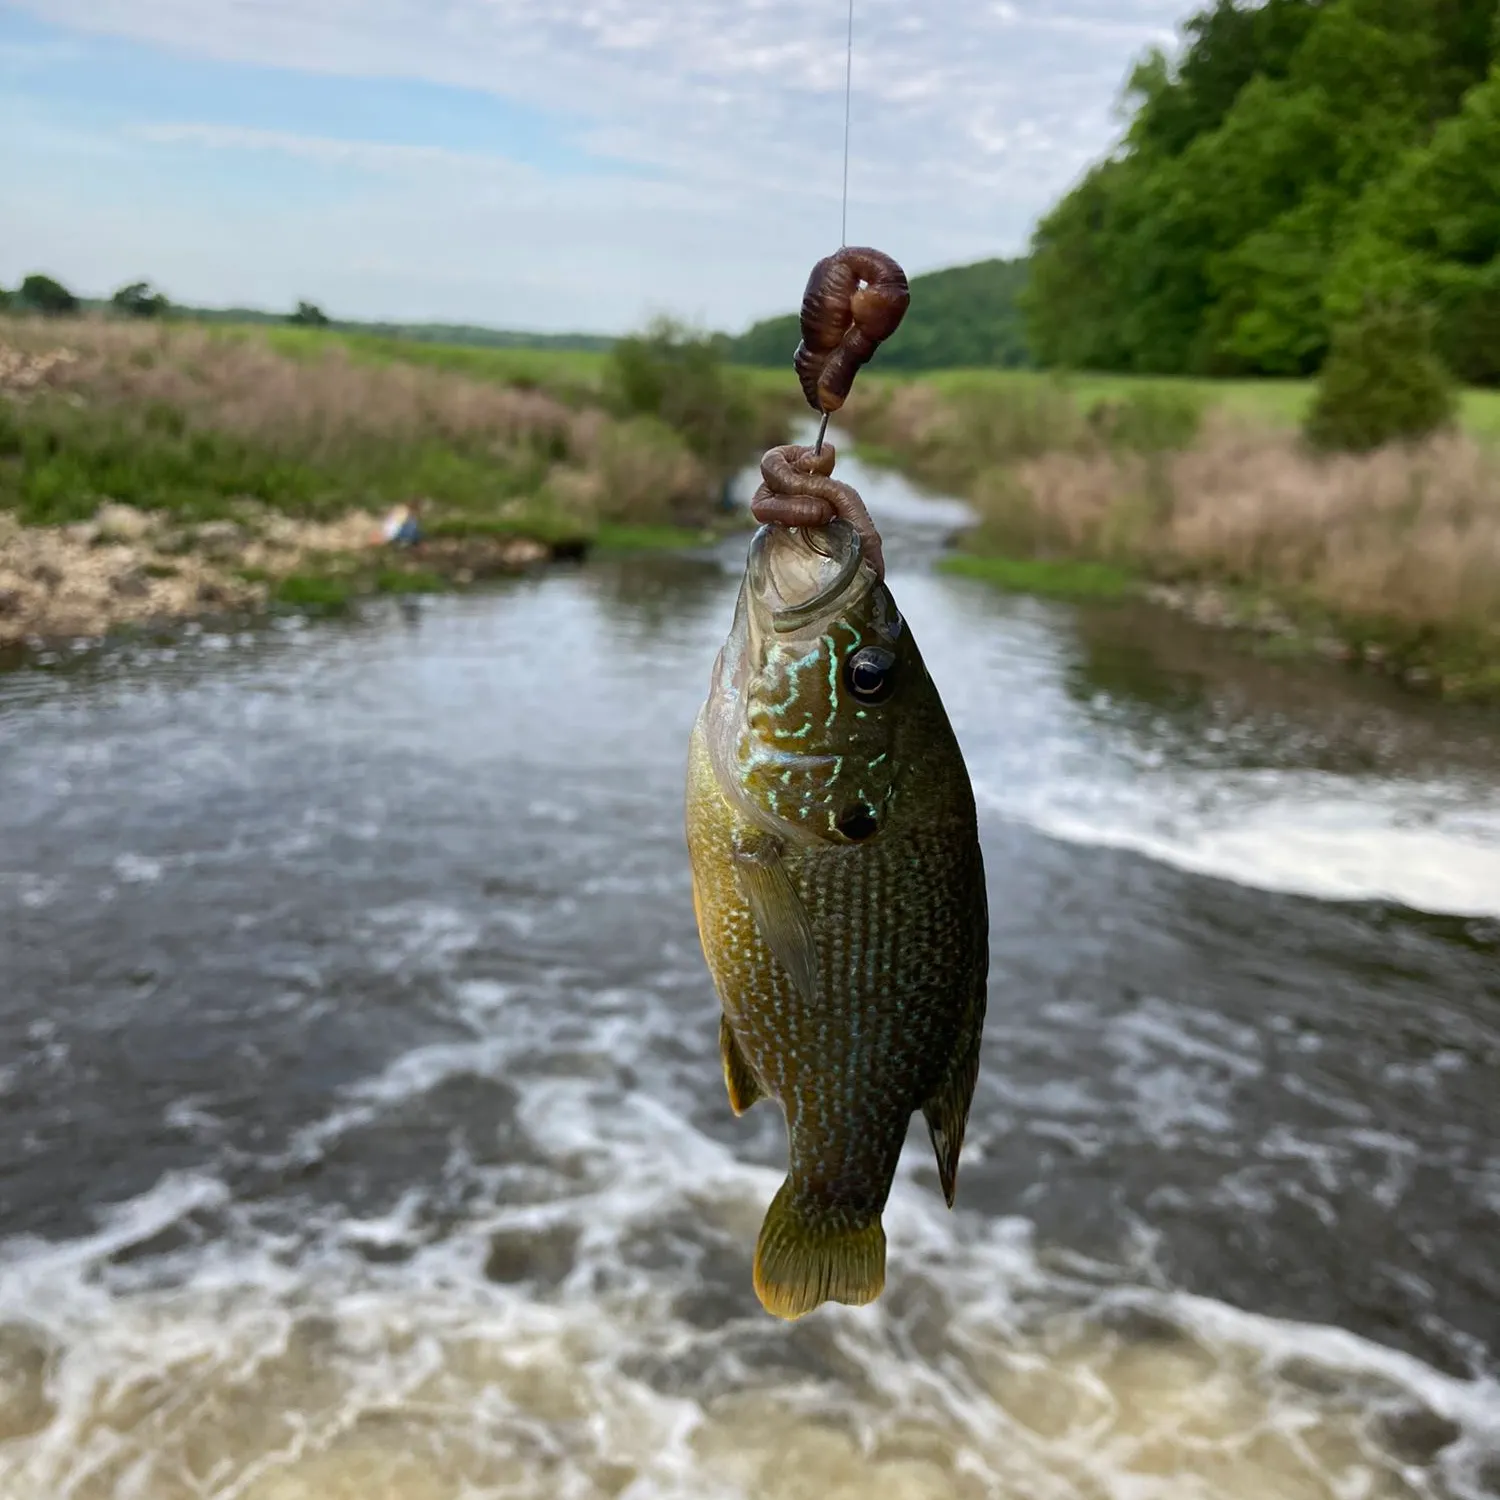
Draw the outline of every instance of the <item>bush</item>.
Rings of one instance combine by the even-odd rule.
[[[170,303],[164,294],[153,290],[149,282],[139,281],[122,287],[114,293],[111,299],[112,308],[118,313],[126,316],[147,318],[165,315],[170,309]]]
[[[61,316],[75,313],[78,309],[78,299],[63,285],[51,277],[40,274],[32,274],[24,279],[17,295],[17,300],[23,309],[50,316]]]
[[[1111,447],[1146,454],[1180,450],[1191,446],[1198,433],[1202,418],[1202,402],[1194,392],[1164,387],[1146,386],[1121,399],[1097,401],[1088,413],[1089,427]]]
[[[1315,448],[1333,451],[1366,452],[1392,442],[1418,440],[1451,424],[1457,406],[1452,380],[1434,351],[1432,320],[1426,311],[1411,304],[1385,303],[1369,306],[1358,318],[1336,328],[1304,428],[1304,435]]]
[[[693,453],[717,472],[736,466],[754,453],[762,428],[761,416],[742,381],[724,363],[721,340],[689,331],[669,320],[658,319],[644,333],[619,340],[612,350],[608,376],[609,400],[621,416],[653,417],[679,433]]]
[[[319,306],[303,300],[298,302],[296,311],[288,316],[287,322],[295,325],[313,327],[327,327],[331,321]]]

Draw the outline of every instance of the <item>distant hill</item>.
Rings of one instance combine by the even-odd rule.
[[[360,321],[332,318],[328,326],[334,330],[421,342],[496,348],[547,349],[561,351],[605,352],[617,341],[611,336],[582,333],[553,334],[506,330],[463,324]],[[284,325],[289,321],[286,313],[244,307],[210,308],[173,304],[171,311],[174,317],[208,323]],[[80,298],[80,305],[87,310],[109,310],[108,299]]]
[[[610,349],[616,340],[607,336],[582,333],[549,334],[503,330],[465,324],[372,322],[335,319],[328,326],[338,330],[423,342],[501,348],[525,348],[598,352]],[[179,315],[202,321],[221,322],[285,324],[286,314],[239,308],[207,309],[181,307],[174,309]]]
[[[897,333],[879,352],[871,365],[886,371],[915,371],[965,367],[1021,368],[1032,364],[1018,300],[1027,280],[1028,261],[993,259],[913,277],[911,306]],[[761,321],[728,343],[729,357],[736,363],[767,367],[789,366],[800,336],[798,315],[794,313]]]

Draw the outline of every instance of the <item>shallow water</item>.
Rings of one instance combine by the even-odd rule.
[[[749,1256],[785,1152],[775,1111],[730,1116],[717,1060],[714,1002],[694,933],[679,810],[684,742],[731,609],[744,540],[702,557],[625,559],[518,581],[487,595],[374,610],[358,622],[193,633],[0,678],[0,1493],[8,1499],[433,1497],[961,1497],[1471,1497],[1500,1490],[1500,760],[1494,719],[1433,709],[1334,669],[1270,667],[1152,611],[1084,611],[998,595],[927,566],[958,513],[847,462],[886,529],[893,587],[949,706],[979,792],[994,919],[990,1022],[956,1213],[944,1209],[926,1141],[914,1130],[889,1210],[889,1291],[870,1309],[831,1308],[788,1328],[759,1313]]]

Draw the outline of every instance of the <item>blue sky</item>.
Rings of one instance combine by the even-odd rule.
[[[516,328],[621,331],[662,310],[729,330],[796,305],[810,263],[839,243],[845,0],[236,0],[0,0],[0,284],[42,268],[91,295],[146,276],[180,301],[285,307],[306,296],[340,316],[469,321]],[[913,272],[1022,248],[1035,218],[1117,134],[1116,101],[1129,64],[1151,45],[1172,45],[1182,0],[996,0],[919,8],[908,0],[857,0],[849,239],[886,248]]]

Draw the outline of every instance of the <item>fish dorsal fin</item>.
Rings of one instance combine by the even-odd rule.
[[[792,882],[776,839],[753,835],[736,842],[735,866],[738,882],[760,934],[773,955],[788,972],[799,992],[809,1001],[816,997],[818,982],[818,964],[814,932],[806,908]]]
[[[744,1054],[726,1016],[720,1015],[720,1050],[730,1105],[736,1117],[741,1115],[766,1094]]]

